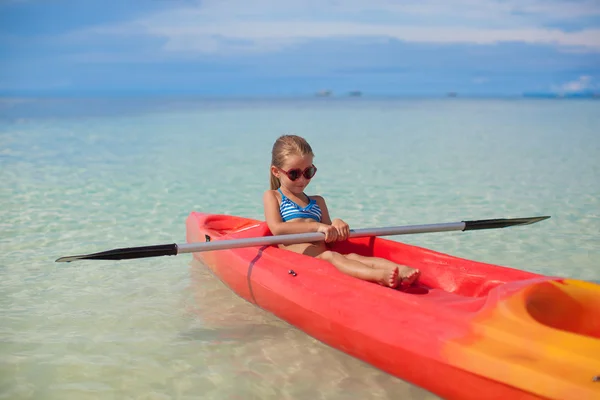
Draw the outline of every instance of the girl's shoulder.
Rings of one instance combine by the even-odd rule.
[[[325,199],[320,195],[307,195],[310,200],[314,200],[319,204],[323,204],[325,203]]]
[[[278,201],[280,202],[281,200],[281,193],[278,189],[274,190],[268,189],[270,190],[266,190],[263,195],[263,199],[270,199],[274,198]]]

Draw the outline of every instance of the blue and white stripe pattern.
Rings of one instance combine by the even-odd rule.
[[[294,219],[299,218],[310,218],[320,222],[322,214],[321,210],[319,206],[314,199],[310,199],[309,204],[305,207],[301,207],[297,204],[288,198],[282,193],[281,189],[278,189],[281,194],[282,198],[280,206],[280,213],[282,218],[284,222]]]

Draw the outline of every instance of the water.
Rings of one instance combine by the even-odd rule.
[[[594,101],[427,99],[196,100],[192,99],[49,99],[33,101],[3,101],[0,105],[0,269],[3,278],[0,287],[0,399],[163,399],[210,398],[378,399],[397,398],[429,399],[435,396],[328,347],[235,296],[188,255],[116,262],[94,261],[60,264],[53,262],[57,257],[122,247],[186,241],[184,221],[191,210],[262,218],[261,194],[267,188],[270,148],[277,135],[291,131],[305,136],[313,146],[318,173],[307,192],[326,196],[330,212],[355,228],[458,221],[472,219],[549,215],[553,218],[531,226],[485,231],[426,234],[392,238],[463,257],[541,273],[600,281],[600,103]]]

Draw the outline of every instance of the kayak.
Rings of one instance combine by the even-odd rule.
[[[546,276],[506,267],[469,260],[379,237],[352,238],[331,245],[333,251],[386,258],[400,264],[420,269],[421,275],[417,283],[406,289],[392,289],[345,275],[328,262],[268,245],[193,253],[194,257],[205,265],[236,294],[328,345],[447,399],[600,399],[600,285],[580,280]],[[265,222],[236,216],[191,212],[185,221],[187,243],[272,236]]]

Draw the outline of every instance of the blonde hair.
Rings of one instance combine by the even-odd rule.
[[[271,165],[281,169],[287,157],[295,155],[302,157],[308,155],[314,156],[313,152],[311,147],[305,139],[296,135],[281,135],[275,142],[272,149],[272,154]],[[280,181],[271,171],[270,174],[270,186],[271,190],[277,189],[281,186]]]

